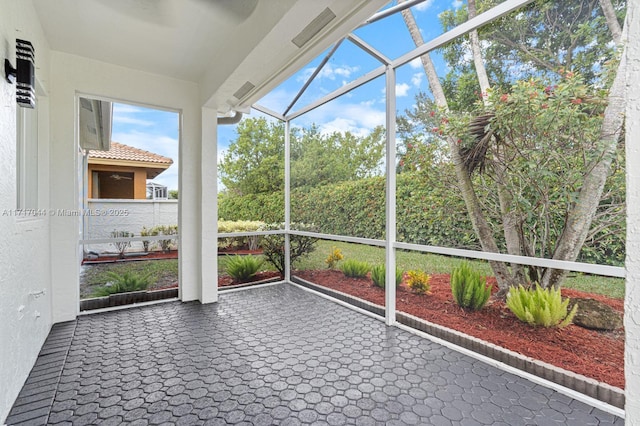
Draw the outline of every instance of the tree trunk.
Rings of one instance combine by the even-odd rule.
[[[490,85],[487,73],[484,64],[477,30],[472,30],[469,35],[475,68],[482,94],[482,99],[486,104],[487,93],[490,88]],[[475,0],[468,0],[468,19],[474,18],[477,14]]]
[[[622,29],[619,23],[616,15],[615,10],[610,0],[599,0],[600,5],[602,9],[607,25],[612,35],[613,40],[617,46],[620,43],[622,35]]]
[[[626,71],[626,55],[623,51],[614,81],[610,89],[608,97],[608,104],[605,110],[599,140],[602,150],[602,154],[587,166],[588,173],[586,174],[575,205],[568,213],[565,226],[554,251],[553,259],[575,261],[587,236],[601,199],[605,183],[610,171],[612,161],[614,157],[624,124]],[[547,269],[543,275],[540,286],[547,287],[558,287],[565,274],[564,270]]]
[[[494,156],[494,164],[496,176],[496,181],[497,191],[501,214],[503,230],[506,244],[507,252],[513,255],[523,255],[520,231],[520,222],[516,211],[512,210],[512,197],[505,183],[507,178],[507,174],[504,165],[504,160],[501,156],[497,147]],[[484,62],[477,30],[472,30],[469,35],[473,59],[477,77],[480,86],[483,103],[487,106],[487,98],[490,85]],[[523,265],[511,264],[513,282],[524,283],[525,277]],[[474,18],[477,14],[475,0],[468,0],[468,19]]]
[[[471,179],[461,159],[457,141],[450,137],[447,140],[456,173],[457,181],[471,220],[474,230],[480,241],[483,251],[499,253],[499,251],[493,235],[493,231],[484,217],[481,206],[472,184]],[[421,59],[436,105],[446,110],[448,105],[444,92],[429,54],[424,54]],[[508,269],[504,263],[491,261],[490,264],[495,275],[500,289],[504,293],[514,283]],[[416,46],[420,46],[424,43],[414,17],[410,9],[406,9],[401,12],[406,25]],[[402,3],[407,0],[399,0],[398,3]]]

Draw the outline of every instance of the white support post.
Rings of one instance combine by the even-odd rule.
[[[284,157],[285,163],[284,174],[285,172],[284,181],[285,200],[284,204],[285,212],[284,211],[285,219],[285,274],[284,278],[286,282],[290,282],[291,278],[290,243],[290,222],[291,220],[290,215],[291,209],[290,202],[291,204],[290,187],[290,171],[291,161],[290,157],[291,153],[290,144],[290,120],[286,120],[284,132],[285,132],[285,144]]]
[[[201,206],[200,219],[201,223],[200,246],[201,263],[200,268],[201,273],[200,280],[200,302],[204,304],[218,301],[217,235],[218,237],[217,220],[218,215],[217,192],[217,111],[209,108],[202,108],[202,117],[201,164],[201,182],[200,192]]]
[[[396,95],[395,91],[396,81],[396,73],[394,68],[387,66],[386,73],[386,210],[386,244],[385,248],[386,252],[386,256],[385,315],[385,321],[388,326],[394,325],[396,318],[396,293],[395,278],[396,262],[394,245],[396,240],[396,163],[395,159],[396,151]]]
[[[637,41],[640,36],[640,4],[630,1],[626,15],[628,31],[626,46],[627,71],[626,78],[626,112],[625,127],[626,143],[626,203],[627,224],[625,268],[626,272],[624,318],[625,336],[625,394],[626,398],[625,409],[625,423],[629,425],[640,425],[640,308],[640,239],[640,169],[636,168],[640,160],[640,46]]]

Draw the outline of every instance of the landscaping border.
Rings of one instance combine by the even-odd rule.
[[[625,401],[624,390],[610,385],[538,360],[523,355],[477,338],[422,319],[402,312],[396,312],[396,320],[400,323],[493,359],[515,368],[537,376],[621,409],[624,409]],[[290,280],[294,283],[348,303],[383,317],[385,313],[385,308],[348,294],[323,287],[296,276],[292,276]]]
[[[102,297],[85,299],[80,301],[80,311],[92,310],[118,306],[129,305],[133,304],[179,297],[178,296],[178,287],[166,289],[147,291],[139,291],[124,293],[113,294],[108,296]]]

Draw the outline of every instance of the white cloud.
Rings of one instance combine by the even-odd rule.
[[[425,0],[425,1],[414,6],[416,10],[422,12],[430,8],[432,5],[434,1],[435,0]]]
[[[455,9],[459,9],[463,4],[463,0],[453,0],[452,5]]]
[[[399,97],[403,97],[408,95],[408,92],[411,86],[409,84],[405,83],[399,83],[401,84],[396,84],[396,96]]]
[[[128,124],[146,127],[154,125],[154,122],[143,118],[135,117],[135,115],[148,113],[149,109],[137,107],[129,105],[119,104],[114,104],[113,113],[113,117],[112,119],[115,124]]]
[[[154,122],[148,120],[140,119],[119,114],[113,114],[113,123],[120,124],[128,124],[146,127],[151,126],[155,124]]]
[[[417,69],[422,67],[422,62],[420,58],[421,57],[418,57],[409,62],[410,67],[413,69]]]
[[[328,62],[322,69],[316,77],[316,79],[321,78],[332,80],[336,80],[336,78],[349,78],[351,75],[359,70],[359,66],[348,66],[350,65],[335,66]],[[300,76],[298,76],[297,81],[307,81],[309,77],[313,74],[317,67],[309,67],[304,70]]]
[[[417,88],[421,86],[422,81],[424,74],[422,73],[416,73],[412,75],[411,80],[412,85]]]
[[[357,103],[346,103],[334,101],[312,111],[296,119],[296,125],[301,125],[306,126],[314,123],[318,125],[321,132],[325,134],[335,132],[344,132],[348,131],[356,135],[361,136],[368,135],[375,126],[384,125],[386,116],[384,109],[380,110],[375,108],[376,102],[372,101]]]

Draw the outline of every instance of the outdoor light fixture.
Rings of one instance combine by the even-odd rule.
[[[19,39],[16,39],[16,68],[13,67],[8,59],[4,60],[5,77],[10,84],[17,83],[16,94],[17,103],[22,107],[35,108],[35,70],[34,49],[31,42]]]

